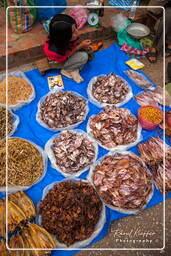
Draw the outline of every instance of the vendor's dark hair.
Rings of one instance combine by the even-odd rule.
[[[65,51],[69,49],[69,44],[72,37],[72,25],[76,23],[74,19],[68,15],[64,14],[56,14],[52,19],[49,26],[49,45],[55,45],[57,49],[57,50],[63,54],[65,54]]]

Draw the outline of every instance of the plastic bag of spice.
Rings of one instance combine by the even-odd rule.
[[[7,190],[8,190],[9,193],[14,193],[21,190],[23,191],[28,189],[40,182],[45,176],[47,171],[47,156],[43,149],[36,144],[28,140],[24,139],[21,140],[27,142],[31,145],[35,147],[38,151],[39,152],[43,162],[43,168],[41,173],[35,182],[33,183],[29,186],[13,186],[9,185]],[[6,186],[0,186],[0,192],[5,192],[6,190]],[[22,139],[17,137],[13,137],[8,139],[8,140],[11,139],[20,139],[18,140]],[[16,155],[12,156],[13,160],[15,160],[15,157],[18,157],[17,152]],[[24,172],[22,176],[21,168],[20,170],[20,174],[21,178],[23,176],[24,178]],[[27,183],[27,177],[25,174],[25,180]],[[2,175],[1,172],[3,170],[0,170],[0,175]],[[9,162],[9,153],[8,155],[8,162]],[[9,146],[9,141],[8,143],[8,148]],[[9,167],[9,163],[8,163],[8,167]],[[1,181],[1,176],[0,179]],[[20,153],[19,151],[18,153]],[[11,145],[10,146],[11,148]]]
[[[110,147],[106,145],[106,146],[100,141],[101,140],[96,138],[95,138],[93,134],[91,128],[90,130],[90,125],[91,119],[97,116],[98,115],[92,115],[89,119],[87,125],[87,131],[88,135],[94,139],[101,147],[110,151],[113,151],[120,150],[118,151],[127,150],[132,147],[137,145],[142,139],[142,135],[141,134],[142,128],[138,121],[137,127],[136,138],[134,142],[127,144],[121,144]],[[105,136],[110,138],[108,138],[109,143],[113,142],[111,140],[110,134],[105,134],[108,128],[102,128],[101,134],[98,135],[98,138],[101,136],[101,137]],[[98,134],[100,131],[98,125],[98,123],[97,121],[96,127],[98,131]],[[136,118],[130,111],[131,116],[135,118],[136,120]],[[112,130],[117,130],[118,128],[113,127]],[[118,140],[118,136],[116,134],[116,136]],[[111,115],[110,118],[111,120]],[[127,110],[126,108],[125,110]],[[103,119],[102,121],[104,121]],[[124,133],[123,135],[125,135]],[[113,134],[113,131],[112,132]]]
[[[74,130],[66,130],[60,133],[56,134],[46,143],[45,147],[45,151],[49,158],[51,162],[52,167],[58,171],[66,177],[78,177],[84,172],[89,169],[89,168],[96,160],[98,153],[98,146],[95,140],[93,139],[85,132],[82,130],[76,129]],[[56,139],[59,140],[55,143]]]
[[[12,112],[13,111],[8,110],[8,132],[9,132],[7,136],[8,137],[12,136],[15,132],[18,126],[20,121],[19,117]],[[6,108],[1,106],[0,107],[0,140],[3,139],[5,139],[6,135]]]
[[[81,95],[75,92],[71,91],[62,91],[57,89],[55,92],[50,92],[41,98],[39,102],[38,103],[38,110],[36,114],[36,120],[40,125],[49,130],[54,131],[62,131],[68,129],[73,129],[75,128],[84,121],[85,121],[87,115],[89,111],[88,102],[86,98],[85,98]],[[73,123],[72,120],[74,117],[75,121]],[[70,98],[72,98],[72,102],[70,102]],[[58,125],[54,124],[58,121]],[[64,96],[59,96],[62,95]]]
[[[102,77],[106,78],[104,81],[105,84],[107,79],[108,75],[101,74],[101,75],[94,77],[91,79],[88,85],[87,92],[89,99],[92,103],[101,108],[106,106],[107,105],[114,105],[118,107],[119,107],[125,104],[133,97],[132,90],[131,86],[129,85],[127,81],[125,81],[122,77],[115,75],[117,76],[114,75],[116,79],[116,84],[117,82],[117,79],[121,80],[121,81],[118,81],[118,84],[113,85],[112,87],[114,88],[115,86],[116,90],[113,93],[111,89],[111,84],[109,81],[109,86],[107,86],[97,89],[98,90],[99,90],[98,94],[99,98],[101,97],[101,101],[100,98],[99,101],[93,94],[93,85],[96,84],[99,78]],[[115,103],[110,103],[109,99],[108,94],[114,99],[112,100],[117,102]],[[123,83],[122,89],[120,88],[121,84],[121,82],[122,81],[122,85]],[[127,91],[126,93],[125,88],[127,85]],[[122,95],[122,90],[124,94],[124,98]],[[118,97],[114,97],[114,93],[116,93],[116,96]],[[105,93],[105,91],[107,88],[107,93]]]
[[[94,232],[92,233],[90,237],[84,240],[76,242],[73,244],[69,246],[63,243],[61,243],[56,239],[55,235],[52,235],[56,243],[57,248],[81,248],[86,246],[90,244],[99,234],[102,230],[106,221],[106,213],[105,206],[102,201],[102,208],[101,213],[99,217],[99,219],[96,225],[95,226]],[[74,183],[78,183],[79,181],[85,183],[90,184],[88,185],[92,186],[89,182],[89,181],[81,179],[73,178],[67,179],[57,182],[55,182],[50,184],[44,188],[42,197],[41,201],[42,201],[54,186],[56,184],[62,183],[63,182],[70,181]],[[40,201],[37,207],[37,211],[39,214],[36,219],[36,223],[41,226],[42,226],[42,219],[40,209]],[[72,201],[70,199],[71,203],[72,205]],[[86,228],[88,226],[88,222],[87,224]],[[70,226],[69,229],[70,231]],[[98,194],[97,195],[98,197]]]
[[[13,77],[15,80],[15,76],[17,78],[23,79],[30,85],[30,89],[31,91],[30,95],[28,95],[26,100],[22,100],[22,97],[21,92],[19,96],[21,97],[17,102],[16,104],[8,104],[8,108],[11,109],[15,110],[20,108],[27,104],[28,104],[34,100],[35,96],[35,92],[33,84],[30,81],[22,71],[14,71],[16,72],[12,72],[8,73],[8,77]],[[6,74],[1,74],[0,76],[0,93],[2,97],[2,92],[1,90],[3,90],[4,96],[6,99],[6,91],[4,87],[4,85],[7,83],[4,83],[3,88],[1,86],[3,81],[5,82],[6,78]],[[0,106],[6,106],[6,103],[0,103]],[[11,94],[15,95],[14,88],[13,86],[13,92],[12,90]],[[16,81],[16,86],[15,84],[16,91],[17,94],[17,84],[18,82]],[[24,89],[22,84],[20,81],[21,85],[20,87]],[[23,89],[22,92],[23,94],[24,92],[24,90]],[[26,91],[25,91],[26,94],[28,92]],[[15,83],[15,81],[13,81],[14,83]],[[9,95],[9,92],[8,93]]]
[[[151,173],[143,161],[136,155],[130,151],[119,151],[117,150],[113,152],[110,152],[99,159],[96,163],[91,166],[90,171],[87,177],[87,179],[94,187],[104,203],[108,207],[113,210],[126,214],[137,214],[146,208],[146,207],[152,198],[154,193],[154,186],[152,177]],[[136,190],[140,188],[140,192],[136,191],[138,196],[144,198],[146,191],[145,185],[142,186],[142,179],[147,179],[147,175],[149,175],[150,183],[149,181],[148,187],[150,186],[151,190],[147,196],[146,196],[144,205],[141,205],[140,209],[136,210],[137,209],[128,209],[120,207],[115,206],[106,202],[108,197],[110,200],[112,194],[110,191],[107,198],[106,191],[110,190],[112,187],[116,189],[120,188],[120,193],[117,191],[113,191],[114,196],[118,195],[118,199],[116,196],[114,199],[116,203],[120,201],[125,203],[133,201],[136,206],[136,201],[138,202],[139,198],[135,196]],[[137,167],[138,172],[133,174],[133,168],[136,170],[136,167],[131,167],[126,161],[128,159],[122,158],[126,155],[130,155],[132,158],[137,160],[142,165]],[[96,174],[96,178],[94,175],[95,169],[97,166],[101,166],[100,169],[101,175],[104,166],[104,174],[107,174],[108,171],[113,173],[113,179],[111,174],[107,177],[108,181],[101,177]],[[116,163],[112,163],[112,160],[107,160],[106,158],[111,156],[115,156],[118,163],[118,167]],[[105,193],[104,198],[100,193],[97,187],[100,185],[104,186],[101,191]],[[118,168],[114,174],[113,166],[114,167]],[[118,175],[118,182],[115,179],[115,175]],[[129,186],[129,178],[132,183]],[[95,180],[99,183],[94,184]],[[107,169],[107,165],[109,165],[109,170]],[[105,159],[105,160],[102,166],[102,162]],[[109,185],[109,188],[105,187]],[[128,171],[122,172],[126,170],[127,169]],[[139,180],[141,176],[141,181]],[[141,190],[144,188],[144,191]],[[145,177],[145,173],[147,174]],[[135,175],[134,177],[131,175]],[[114,185],[119,184],[116,186]],[[129,171],[130,167],[130,172]],[[101,183],[102,180],[102,185]],[[113,187],[112,185],[113,182]],[[129,198],[130,195],[130,200]]]

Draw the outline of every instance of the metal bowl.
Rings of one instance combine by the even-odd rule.
[[[133,23],[129,24],[126,28],[127,33],[134,38],[139,39],[140,39],[149,35],[150,33],[150,29],[146,26],[140,23]]]

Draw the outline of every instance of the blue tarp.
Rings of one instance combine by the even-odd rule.
[[[87,98],[87,94],[86,91],[88,83],[92,77],[102,74],[106,74],[113,72],[117,75],[119,75],[129,82],[135,95],[143,90],[128,78],[124,71],[128,69],[128,67],[125,63],[129,58],[119,47],[115,42],[111,47],[96,53],[94,60],[87,63],[81,73],[85,80],[80,84],[76,84],[73,80],[63,77],[65,88],[64,90],[71,90],[79,93]],[[57,70],[48,71],[45,76],[41,76],[37,69],[25,73],[26,75],[34,85],[36,93],[36,97],[34,101],[18,110],[14,111],[20,118],[20,123],[17,130],[13,136],[16,136],[27,139],[44,148],[45,144],[55,133],[44,128],[38,124],[36,120],[37,104],[40,98],[49,92],[47,77],[50,76],[60,74]],[[48,162],[48,170],[46,175],[42,181],[26,191],[27,195],[31,198],[36,206],[42,196],[43,189],[50,183],[64,179],[64,178],[61,174],[51,167],[49,160]],[[107,221],[101,233],[93,242],[96,242],[107,234],[110,222],[117,219],[127,216],[127,215],[106,208]],[[87,121],[91,115],[96,114],[102,110],[89,102],[90,111],[85,121],[77,127],[80,129],[86,131]],[[153,198],[148,205],[147,208],[162,202],[163,197],[159,191],[155,189]],[[139,106],[133,98],[128,103],[122,106],[131,110],[131,112],[137,116],[137,111]],[[157,136],[160,134],[155,130],[150,132],[145,130],[142,130],[143,141],[153,136]],[[72,255],[76,251],[54,251],[51,255],[56,256]],[[99,147],[99,151],[98,158],[99,158],[108,152],[108,151]],[[129,149],[138,155],[137,146]],[[80,176],[82,178],[86,178],[88,171]],[[167,197],[171,197],[171,192]],[[170,142],[166,138],[168,144]]]

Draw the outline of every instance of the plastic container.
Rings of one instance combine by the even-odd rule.
[[[138,113],[138,119],[143,129],[149,130],[153,130],[161,123],[163,119],[162,112],[159,107],[151,105],[147,105],[149,106],[146,106],[139,108]],[[161,115],[162,116],[160,121],[155,123],[149,121],[145,119],[141,116],[140,111],[145,108],[150,108],[148,107],[152,108],[157,109]]]

